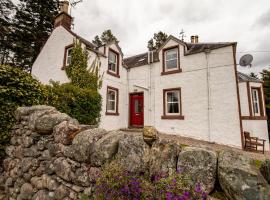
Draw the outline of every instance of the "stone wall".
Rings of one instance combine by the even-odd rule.
[[[264,179],[260,172],[251,165],[251,160],[239,154],[231,152],[222,152],[218,154],[210,150],[196,147],[187,147],[182,149],[179,141],[159,138],[155,129],[147,126],[144,133],[127,133],[120,131],[110,131],[81,125],[74,119],[65,114],[58,112],[55,108],[46,106],[34,106],[32,107],[21,107],[15,112],[17,123],[13,129],[10,144],[6,149],[7,158],[3,162],[4,171],[0,177],[0,186],[4,184],[5,192],[3,199],[14,199],[52,200],[57,199],[62,200],[79,199],[83,193],[91,197],[94,191],[96,179],[101,172],[102,166],[114,159],[124,166],[131,172],[148,171],[152,175],[162,171],[170,173],[178,169],[187,174],[195,181],[201,183],[203,188],[209,193],[213,191],[217,180],[229,199],[260,199],[265,200],[270,199],[270,187],[266,180],[269,180],[269,161],[264,165],[263,172],[268,178]]]

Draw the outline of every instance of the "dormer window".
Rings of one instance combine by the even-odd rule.
[[[119,74],[119,53],[111,49],[109,49],[108,56],[108,74],[118,77],[120,77]]]
[[[170,74],[175,73],[181,72],[180,66],[179,53],[179,45],[171,47],[164,49],[163,50],[163,68],[162,75]]]

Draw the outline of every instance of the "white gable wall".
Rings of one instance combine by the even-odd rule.
[[[66,29],[61,26],[56,28],[55,28],[51,35],[44,46],[39,55],[35,61],[32,68],[32,75],[38,79],[40,81],[45,84],[48,84],[50,80],[61,81],[59,82],[63,83],[69,82],[65,71],[61,69],[63,66],[64,53],[65,47],[73,43],[73,39],[74,39],[73,35],[69,33]]]

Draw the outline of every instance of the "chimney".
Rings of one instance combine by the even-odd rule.
[[[69,30],[71,30],[72,21],[72,17],[70,16],[68,12],[69,6],[69,2],[67,1],[63,1],[61,2],[60,3],[60,10],[59,14],[55,17],[54,25],[54,29],[55,28],[59,26],[62,26]]]
[[[198,43],[199,41],[199,36],[197,35],[193,36],[191,36],[191,43]]]

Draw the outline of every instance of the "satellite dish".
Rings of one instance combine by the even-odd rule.
[[[251,66],[251,64],[253,60],[253,56],[249,54],[247,54],[243,55],[240,59],[240,64],[239,62],[240,66],[246,67],[247,66]]]

